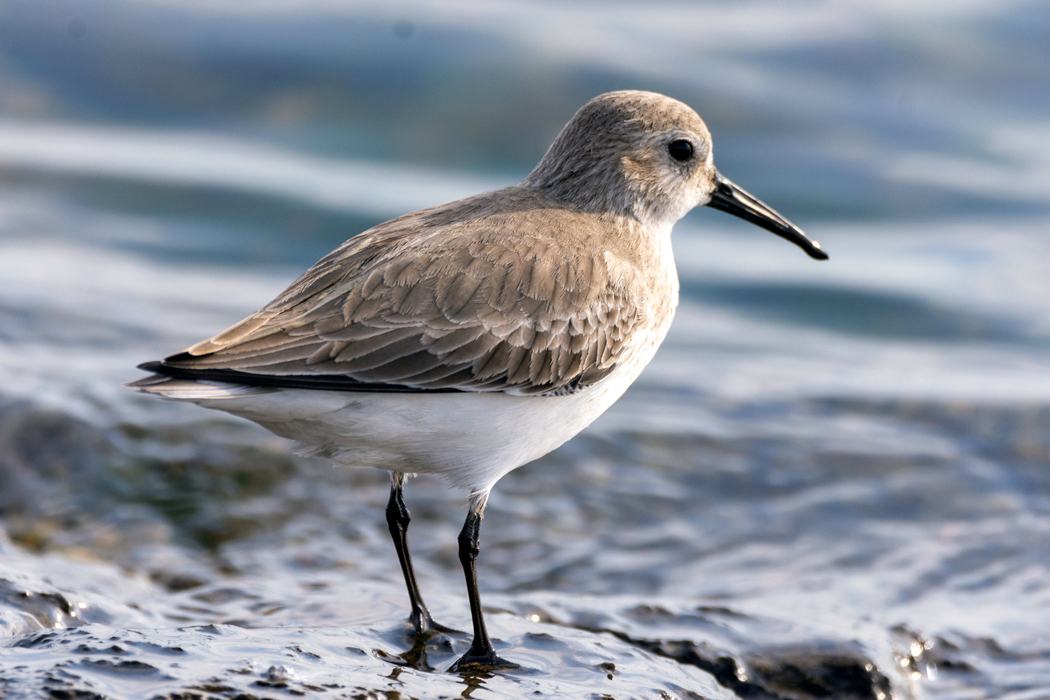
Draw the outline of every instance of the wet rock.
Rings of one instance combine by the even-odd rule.
[[[6,626],[9,633],[13,631],[23,632],[29,629],[50,629],[56,627],[73,627],[82,623],[78,618],[76,606],[60,593],[51,591],[45,592],[29,590],[25,586],[6,579],[0,579],[0,616],[11,620]],[[40,643],[32,637],[22,637],[15,643],[30,645]],[[19,620],[16,624],[12,618]]]
[[[761,655],[751,656],[747,659],[748,666],[752,669],[756,684],[768,690],[773,697],[796,698],[835,698],[843,700],[883,700],[891,696],[891,684],[889,678],[880,671],[872,661],[852,654],[815,648],[770,649]]]

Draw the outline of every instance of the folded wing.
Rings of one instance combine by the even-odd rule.
[[[643,313],[645,288],[627,266],[611,264],[608,252],[586,250],[579,237],[567,236],[564,245],[529,234],[549,220],[540,212],[517,212],[422,229],[420,220],[397,219],[350,240],[308,271],[269,305],[228,330],[147,368],[165,374],[281,385],[344,389],[498,391],[525,394],[568,393],[596,383],[614,369]]]

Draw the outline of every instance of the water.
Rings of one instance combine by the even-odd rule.
[[[554,4],[347,6],[333,2],[15,1],[0,5],[0,663],[0,687],[8,697],[126,698],[321,697],[1050,698],[1050,159],[1050,11],[1040,3]],[[684,298],[671,335],[644,376],[604,418],[559,451],[506,477],[494,491],[484,524],[480,577],[490,628],[501,654],[523,670],[464,678],[443,671],[470,643],[467,634],[438,635],[420,647],[406,633],[407,600],[383,520],[387,476],[294,458],[283,441],[233,418],[137,395],[118,385],[139,376],[133,365],[182,348],[243,318],[345,237],[402,212],[515,182],[525,175],[572,112],[595,93],[629,87],[663,91],[696,106],[713,131],[720,169],[817,237],[833,257],[818,265],[775,237],[711,210],[692,212],[674,232]],[[416,565],[428,604],[442,623],[467,630],[470,621],[455,547],[465,498],[423,477],[407,485]]]

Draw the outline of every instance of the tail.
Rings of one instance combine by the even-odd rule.
[[[277,391],[274,387],[247,385],[220,381],[178,378],[160,374],[153,374],[142,379],[123,385],[148,393],[175,400],[205,400],[238,398],[269,393]]]

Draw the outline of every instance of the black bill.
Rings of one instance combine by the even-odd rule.
[[[829,257],[821,248],[818,242],[810,240],[802,231],[775,211],[747,192],[716,172],[715,176],[716,188],[707,206],[722,210],[759,226],[790,241],[800,247],[812,258],[825,261]]]

